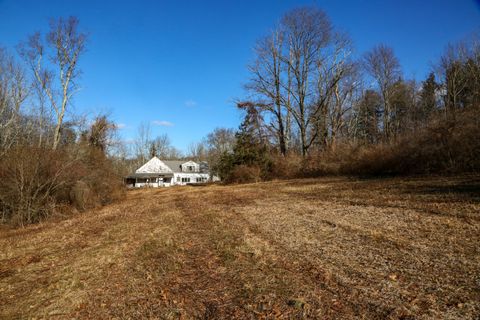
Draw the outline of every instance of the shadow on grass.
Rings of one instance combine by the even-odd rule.
[[[431,183],[414,185],[404,190],[405,193],[426,195],[439,196],[453,196],[460,199],[472,201],[476,202],[480,202],[480,179],[471,179],[473,180],[455,181],[436,181],[435,183]]]

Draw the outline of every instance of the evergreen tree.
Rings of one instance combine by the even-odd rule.
[[[425,123],[426,119],[427,121],[437,108],[437,92],[439,88],[439,84],[436,82],[434,73],[433,72],[429,74],[426,80],[422,82],[422,87],[420,95],[418,118],[416,119],[420,122]]]
[[[480,107],[480,53],[476,54],[478,55],[470,58],[464,63],[462,73],[465,79],[465,88],[462,93],[460,98],[462,106],[466,108],[471,107]]]
[[[259,168],[263,179],[266,178],[271,170],[272,163],[269,157],[268,148],[265,142],[264,138],[259,130],[258,121],[258,115],[254,108],[245,108],[247,112],[235,136],[235,143],[232,153],[224,152],[216,169],[222,179],[229,180],[232,173],[236,167],[240,166],[255,167]]]
[[[391,98],[392,108],[392,113],[391,117],[392,123],[391,130],[392,128],[392,137],[396,139],[399,135],[412,129],[416,113],[415,92],[415,86],[414,82],[399,79],[393,86],[393,93]]]
[[[382,101],[380,95],[376,92],[372,90],[366,90],[357,106],[357,110],[356,115],[357,119],[356,123],[357,129],[357,137],[362,141],[366,143],[375,143],[378,138],[378,125],[380,114],[381,105]]]

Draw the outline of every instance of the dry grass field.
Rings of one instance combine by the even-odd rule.
[[[103,208],[21,229],[0,229],[0,318],[5,319],[269,319],[479,319],[480,312],[480,176],[465,176],[454,178],[428,178],[357,180],[338,178],[284,181],[232,186],[183,187],[166,189],[129,191],[126,200]]]

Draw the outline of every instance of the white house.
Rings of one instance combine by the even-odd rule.
[[[126,177],[125,181],[128,187],[157,187],[203,183],[210,181],[210,175],[208,165],[204,162],[197,163],[193,161],[161,160],[156,157],[154,157],[134,172],[135,173]],[[219,177],[213,176],[211,180],[214,181],[219,181]]]

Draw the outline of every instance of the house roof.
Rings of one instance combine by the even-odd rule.
[[[151,159],[146,163],[138,169],[137,169],[135,173],[172,173],[172,170],[166,164],[156,157],[154,157]]]
[[[132,174],[125,177],[125,178],[129,179],[142,178],[150,178],[165,177],[169,178],[173,177],[173,173],[134,173]]]
[[[207,162],[203,161],[197,162],[193,161],[173,160],[163,160],[163,164],[164,162],[173,172],[178,173],[182,173],[181,169],[181,165],[188,164],[186,165],[194,164],[199,165],[199,169],[200,173],[207,173],[209,172],[209,168]]]
[[[189,161],[177,160],[164,160],[163,163],[167,166],[168,166],[171,171],[177,173],[183,172],[181,170],[181,165]]]
[[[138,169],[136,170],[134,174],[128,176],[127,178],[136,178],[160,177],[162,176],[169,177],[173,176],[173,173],[182,173],[181,165],[186,164],[199,164],[200,173],[208,173],[208,164],[205,162],[199,162],[180,160],[161,160],[156,157],[155,156]]]

